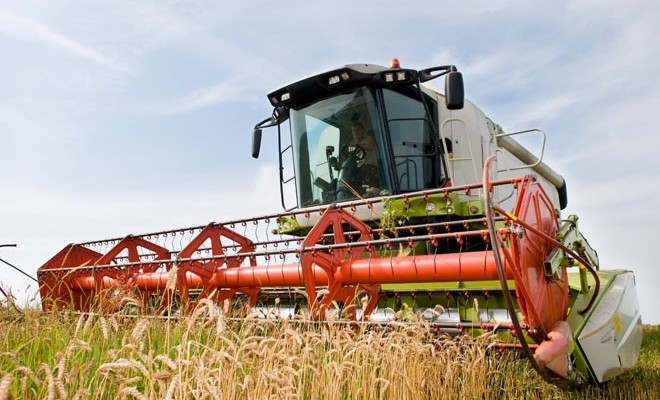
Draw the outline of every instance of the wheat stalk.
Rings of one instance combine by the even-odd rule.
[[[10,399],[11,394],[10,389],[11,391],[11,385],[14,379],[14,378],[10,373],[6,373],[8,374],[5,374],[0,382],[0,400],[5,400]]]
[[[137,388],[133,387],[125,387],[120,391],[120,395],[121,394],[135,398],[139,400],[149,400],[149,398],[138,390]]]

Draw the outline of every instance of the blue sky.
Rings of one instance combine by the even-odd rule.
[[[386,65],[397,56],[404,67],[419,68],[455,63],[464,74],[466,95],[507,131],[541,127],[549,136],[544,160],[567,179],[569,193],[568,214],[579,214],[581,229],[598,252],[602,268],[632,268],[637,274],[644,322],[660,324],[656,231],[660,216],[655,207],[660,201],[660,138],[656,122],[660,103],[660,23],[660,3],[636,0],[606,4],[595,1],[542,2],[512,1],[321,2],[291,1],[286,2],[140,1],[101,0],[86,2],[5,1],[0,10],[0,88],[0,243],[18,243],[17,248],[0,248],[0,257],[35,275],[37,268],[68,243],[207,223],[280,210],[274,131],[266,131],[260,160],[250,158],[251,128],[270,113],[266,92],[307,75],[344,64],[365,62]],[[19,296],[37,287],[4,265],[0,284]]]

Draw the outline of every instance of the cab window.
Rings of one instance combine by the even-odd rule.
[[[412,98],[398,92],[390,90],[383,90],[383,96],[388,127],[390,135],[395,167],[395,178],[401,192],[408,192],[437,187],[439,181],[440,167],[438,149],[433,138],[433,131],[424,106],[419,99]]]

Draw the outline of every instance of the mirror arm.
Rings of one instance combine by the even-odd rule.
[[[418,71],[418,75],[420,83],[426,82],[437,78],[446,74],[450,72],[457,72],[457,68],[453,65],[444,65],[446,66],[441,66],[429,68],[422,70]],[[438,74],[432,74],[437,71],[444,71]]]
[[[253,131],[252,144],[252,157],[256,159],[259,157],[261,144],[262,132],[262,128],[277,126],[288,119],[289,115],[288,109],[281,107],[276,107],[273,111],[271,117],[265,119],[256,124]]]

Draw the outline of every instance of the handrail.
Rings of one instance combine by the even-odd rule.
[[[517,170],[527,168],[533,168],[541,164],[544,153],[546,139],[546,135],[544,131],[537,128],[505,133],[496,134],[493,136],[497,139],[499,144],[520,159],[526,165],[509,168],[506,170]],[[535,156],[517,142],[513,140],[509,140],[505,139],[513,136],[531,132],[538,132],[541,137],[539,155]],[[536,161],[532,160],[536,157]]]

